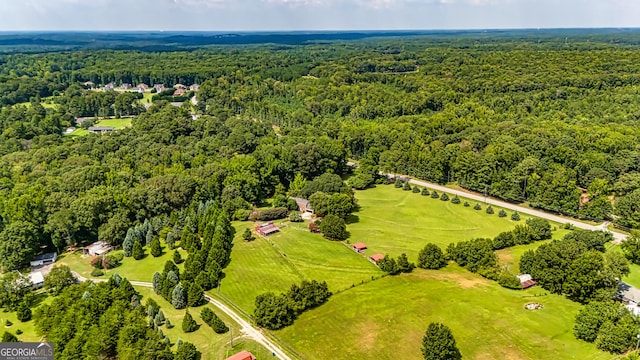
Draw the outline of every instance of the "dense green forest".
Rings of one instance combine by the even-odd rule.
[[[379,170],[410,175],[439,183],[456,182],[459,186],[515,202],[528,201],[532,206],[591,219],[613,219],[622,226],[640,228],[640,106],[638,93],[640,53],[631,40],[624,45],[611,43],[607,37],[576,42],[493,39],[489,41],[414,37],[292,46],[273,45],[221,47],[184,52],[92,51],[0,55],[0,262],[5,269],[21,268],[44,245],[57,249],[97,239],[121,245],[128,229],[147,220],[182,230],[184,209],[214,200],[233,220],[274,195],[284,196],[287,191],[328,172],[341,175],[347,172],[347,158],[360,161],[351,185],[361,189],[374,183]],[[194,120],[187,107],[177,108],[160,99],[145,112],[136,94],[88,90],[82,83],[90,81],[96,84],[201,84],[193,111],[204,115]],[[77,117],[137,115],[130,128],[102,136],[71,137],[60,135]],[[42,106],[46,96],[55,106]]]

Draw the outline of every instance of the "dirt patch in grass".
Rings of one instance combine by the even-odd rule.
[[[450,282],[457,284],[460,288],[465,289],[472,288],[478,286],[486,286],[490,284],[489,280],[480,277],[474,276],[468,276],[472,273],[467,274],[463,273],[458,273],[442,272],[435,270],[431,271],[421,271],[414,273],[418,276],[425,278],[434,279],[434,280]]]
[[[359,348],[364,352],[367,352],[375,348],[378,333],[379,325],[374,321],[369,320],[365,322],[358,326],[359,330],[358,332],[362,335],[358,344]]]

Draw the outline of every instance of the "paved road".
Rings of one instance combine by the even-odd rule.
[[[291,360],[291,358],[279,347],[261,332],[223,303],[205,294],[205,299],[225,313],[229,316],[241,326],[241,332],[246,336],[261,344],[269,351],[276,355],[277,358],[284,360]],[[135,281],[130,281],[131,285],[152,288],[152,283]],[[88,280],[75,272],[71,273],[81,282]],[[107,281],[106,279],[89,279],[90,281],[102,282]]]
[[[588,224],[578,221],[562,217],[542,211],[516,205],[496,199],[485,197],[480,194],[452,189],[436,184],[420,180],[410,179],[409,183],[433,189],[438,191],[456,195],[481,202],[485,202],[489,204],[512,210],[516,210],[521,213],[535,216],[563,224],[569,223],[577,228],[595,231],[596,230],[607,230],[607,222],[597,226]],[[615,244],[625,240],[627,236],[621,233],[609,231],[613,234]],[[347,165],[353,167],[357,167],[357,164],[348,161]],[[386,176],[397,176],[394,174],[380,173]],[[396,175],[405,177],[404,175]]]

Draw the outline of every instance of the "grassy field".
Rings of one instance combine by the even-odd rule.
[[[429,323],[435,321],[444,323],[451,328],[464,358],[471,359],[609,359],[613,357],[596,349],[594,345],[576,340],[572,334],[573,319],[581,306],[560,296],[544,294],[543,289],[535,288],[524,291],[508,290],[452,264],[438,271],[418,270],[411,274],[384,278],[335,295],[325,304],[300,316],[293,325],[276,333],[310,359],[421,359],[420,347],[422,337]],[[530,301],[544,304],[544,309],[537,311],[524,310],[524,305]]]
[[[144,94],[143,92],[143,98],[139,100],[139,103],[142,104],[148,103],[151,104],[152,102],[152,97],[157,94],[149,92],[145,92]]]
[[[279,292],[287,290],[293,283],[298,283],[305,279],[327,281],[330,290],[334,292],[348,288],[363,281],[371,280],[372,276],[379,276],[383,273],[362,256],[354,252],[339,242],[333,242],[306,231],[303,224],[290,224],[279,233],[271,235],[268,240],[258,237],[255,241],[245,242],[242,238],[242,231],[253,223],[235,223],[236,231],[230,265],[225,269],[226,277],[222,282],[221,292],[248,313],[253,311],[255,298],[258,294],[269,291]]]
[[[111,126],[117,129],[121,129],[131,127],[132,122],[132,118],[123,118],[119,119],[106,119],[98,121],[94,126]],[[84,136],[89,134],[89,130],[78,128],[69,134],[69,136]]]
[[[176,351],[175,346],[178,339],[190,342],[194,344],[198,350],[202,352],[202,360],[224,359],[242,350],[247,350],[251,352],[259,359],[266,359],[272,357],[270,352],[254,341],[242,337],[238,325],[230,319],[227,315],[220,311],[214,306],[210,304],[196,308],[191,308],[189,311],[199,325],[199,329],[191,333],[184,333],[181,328],[181,324],[186,310],[175,310],[172,305],[161,297],[153,293],[152,289],[143,287],[136,287],[136,290],[143,296],[142,303],[144,304],[147,298],[153,298],[160,306],[166,318],[168,318],[174,326],[172,329],[167,329],[165,325],[161,327],[163,333],[169,337],[173,345],[172,350]],[[217,334],[207,325],[202,320],[200,316],[200,311],[205,307],[210,307],[230,328],[232,333],[221,334]],[[233,336],[233,346],[230,344]]]
[[[470,207],[463,207],[464,199],[461,204],[454,204],[396,188],[392,185],[380,185],[375,188],[355,193],[361,209],[356,215],[357,221],[347,226],[351,235],[350,242],[364,242],[368,247],[367,254],[381,253],[396,256],[406,251],[410,260],[416,260],[418,252],[429,242],[437,244],[444,250],[448,244],[480,237],[494,237],[501,232],[511,230],[518,223],[524,223],[527,217],[521,214],[521,222],[510,221],[511,211],[507,211],[508,216],[504,218],[498,217],[499,208],[494,206],[495,214],[486,214],[484,204],[482,210],[473,210],[475,202],[469,201]]]
[[[507,267],[511,272],[516,274],[519,273],[519,261],[522,254],[529,250],[534,250],[544,244],[551,242],[553,240],[546,240],[524,245],[518,245],[496,251],[499,261],[501,266]],[[564,229],[559,229],[555,231],[554,230],[552,239],[561,239],[571,231]]]
[[[102,278],[107,278],[115,272],[131,281],[137,281],[150,282],[155,271],[162,272],[165,262],[173,259],[173,250],[168,250],[165,245],[162,256],[155,258],[150,255],[147,247],[144,248],[146,254],[145,258],[138,260],[131,258],[124,258],[121,265],[113,269],[107,270]],[[65,264],[85,278],[96,278],[91,276],[93,268],[90,263],[93,256],[83,256],[81,250],[74,253],[67,253],[59,257],[57,264]],[[187,256],[186,251],[179,249],[184,260]],[[177,266],[182,270],[183,264]],[[122,250],[118,250],[115,252],[122,252]]]
[[[20,341],[27,342],[36,342],[41,340],[41,337],[36,334],[34,321],[30,320],[26,322],[22,322],[17,319],[16,312],[0,312],[0,333],[7,331],[17,336]],[[36,305],[31,308],[33,313],[41,304],[50,304],[53,298],[44,294],[36,295]],[[9,320],[13,325],[6,327],[6,321]],[[20,329],[23,333],[19,335],[15,332]]]

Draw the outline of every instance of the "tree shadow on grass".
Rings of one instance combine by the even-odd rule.
[[[359,216],[352,214],[350,214],[347,218],[346,222],[347,224],[351,224],[358,223],[360,220]]]

